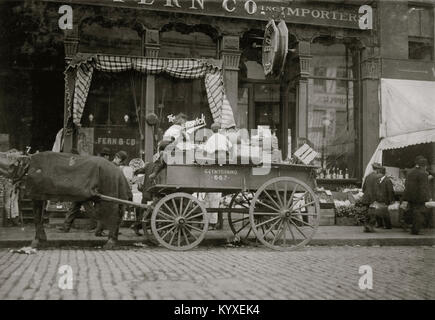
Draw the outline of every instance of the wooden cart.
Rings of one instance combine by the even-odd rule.
[[[155,202],[150,222],[153,235],[162,246],[174,250],[187,250],[196,247],[203,239],[208,229],[209,221],[208,212],[216,212],[219,208],[206,208],[203,202],[194,195],[200,192],[218,192],[225,196],[231,195],[232,199],[227,209],[229,225],[234,234],[245,240],[255,236],[263,245],[276,250],[292,250],[307,245],[317,230],[320,212],[319,200],[313,190],[316,186],[315,175],[316,167],[301,165],[271,165],[269,169],[251,165],[193,165],[168,165],[159,175],[154,186],[148,189],[159,200]]]

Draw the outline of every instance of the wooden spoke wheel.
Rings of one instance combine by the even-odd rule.
[[[154,236],[161,245],[172,250],[188,250],[197,246],[203,239],[208,228],[209,221],[205,207],[198,199],[189,194],[180,192],[167,195],[161,199],[156,205],[153,211],[151,219],[151,227]]]
[[[249,209],[253,196],[253,192],[241,192],[237,194],[234,194],[229,205],[228,212],[228,220],[229,226],[231,230],[235,236],[239,236],[242,241],[246,241],[249,238],[255,237],[254,233],[251,226],[249,216]]]
[[[317,230],[320,214],[320,207],[318,199],[313,190],[305,183],[295,178],[289,177],[277,177],[266,182],[258,189],[251,202],[250,209],[250,222],[253,230],[258,240],[266,246],[276,250],[293,250],[304,246],[311,240]]]

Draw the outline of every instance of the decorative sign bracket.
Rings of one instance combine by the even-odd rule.
[[[262,49],[262,63],[264,71],[266,77],[277,77],[281,75],[284,70],[284,68],[288,51],[288,29],[284,20],[281,20],[276,26],[274,20],[270,20],[265,29],[263,44]]]

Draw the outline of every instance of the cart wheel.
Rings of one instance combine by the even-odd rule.
[[[237,194],[234,194],[229,205],[228,212],[228,220],[229,226],[231,230],[235,236],[239,236],[242,241],[246,241],[250,237],[255,237],[254,233],[251,226],[249,216],[249,209],[254,192],[241,192]]]
[[[208,228],[209,219],[204,205],[196,198],[189,194],[180,192],[167,195],[160,200],[156,205],[153,211],[151,219],[151,226],[154,236],[161,245],[169,249],[176,250],[188,250],[197,246],[203,239]]]
[[[250,222],[257,239],[267,247],[277,250],[293,250],[302,247],[310,241],[314,235],[318,227],[320,207],[318,199],[313,190],[305,183],[297,179],[290,177],[277,177],[266,182],[257,190],[250,206]]]

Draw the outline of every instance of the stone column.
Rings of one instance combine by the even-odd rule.
[[[300,140],[307,139],[308,135],[308,78],[310,74],[310,66],[312,57],[310,53],[310,46],[311,46],[309,41],[299,41],[297,47],[297,55],[299,59],[299,78],[296,83],[296,131],[294,135],[295,139],[294,144],[292,141],[292,148],[297,149]]]
[[[219,57],[223,60],[224,78],[224,84],[227,96],[234,114],[236,125],[241,128],[247,128],[248,124],[248,112],[247,107],[242,109],[238,109],[238,78],[239,64],[241,53],[239,49],[239,36],[223,36],[219,42]]]
[[[77,136],[75,133],[74,127],[68,127],[68,109],[70,106],[67,96],[66,91],[66,84],[65,82],[64,93],[64,126],[63,124],[64,132],[64,152],[71,152],[73,148],[77,148]],[[69,30],[65,31],[64,47],[65,53],[65,60],[67,66],[70,63],[72,59],[78,52],[79,46],[79,42],[78,27],[75,22],[73,30]]]
[[[289,93],[288,95],[289,87],[289,83],[283,79],[280,84],[280,102],[281,124],[281,136],[279,140],[279,147],[282,153],[282,159],[286,159],[289,153],[288,146],[288,142],[289,114]]]
[[[380,122],[381,120],[379,114],[381,101],[378,98],[379,80],[381,72],[380,61],[378,57],[378,48],[367,47],[362,50],[361,59],[361,87],[360,87],[362,99],[361,111],[360,114],[361,118],[360,122],[362,126],[359,134],[361,135],[360,142],[362,146],[361,150],[362,154],[362,160],[360,176],[362,177],[368,163],[380,140]]]
[[[155,113],[155,75],[146,75],[146,92],[145,96],[146,96],[145,102],[142,94],[141,105],[141,111],[140,122],[143,126],[144,132],[144,144],[142,144],[144,147],[145,157],[145,161],[151,161],[154,153],[154,128],[146,122],[146,116],[152,113]],[[159,30],[146,30],[144,37],[144,46],[143,51],[145,56],[151,58],[157,58],[159,54],[160,47],[159,38]],[[145,88],[142,86],[142,90]]]

